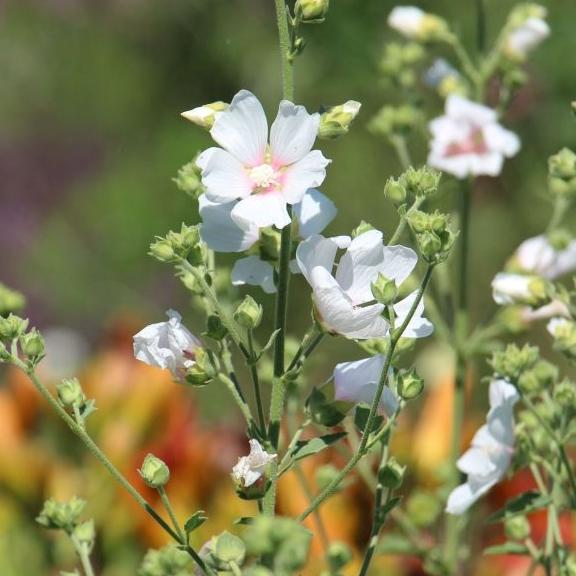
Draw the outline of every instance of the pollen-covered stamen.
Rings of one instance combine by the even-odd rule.
[[[267,190],[271,188],[279,186],[278,173],[270,164],[265,163],[250,169],[248,173],[249,177],[257,188],[263,190]]]

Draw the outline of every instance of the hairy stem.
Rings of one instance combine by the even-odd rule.
[[[158,492],[161,498],[162,503],[171,520],[173,525],[181,540],[184,542],[186,541],[186,537],[181,527],[176,518],[174,511],[164,487],[162,486],[157,489]]]
[[[258,419],[260,430],[264,436],[266,432],[266,425],[263,406],[258,371],[256,363],[256,356],[254,348],[253,335],[252,330],[248,330],[248,349],[252,359],[250,363],[250,371],[253,383],[255,401],[257,408]]]
[[[78,540],[74,533],[69,534],[69,535],[80,561],[85,576],[95,576],[95,574],[91,563],[89,550],[86,544]]]

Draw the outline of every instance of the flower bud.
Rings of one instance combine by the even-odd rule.
[[[23,295],[10,289],[0,282],[0,316],[5,317],[12,313],[18,312],[24,308],[25,304],[25,299]]]
[[[393,457],[391,457],[383,468],[378,472],[378,481],[385,487],[391,489],[397,489],[402,485],[406,467],[399,464],[397,460]]]
[[[23,319],[11,313],[7,318],[0,317],[0,339],[4,339],[10,341],[24,334],[28,326],[28,320]]]
[[[418,169],[411,167],[400,177],[400,180],[408,192],[416,196],[426,197],[430,197],[437,192],[441,178],[441,172],[427,166],[424,166]],[[436,214],[436,216],[443,216],[446,221],[445,215]]]
[[[498,305],[509,305],[520,304],[538,308],[550,302],[551,286],[549,282],[538,276],[532,275],[505,273],[498,273],[492,281],[493,298]]]
[[[23,354],[29,358],[35,360],[39,359],[44,355],[45,347],[44,339],[40,333],[34,328],[29,332],[20,336],[20,344]]]
[[[179,189],[196,200],[204,191],[204,187],[201,178],[201,171],[196,164],[195,159],[179,169],[177,175],[173,180]]]
[[[83,391],[79,381],[77,378],[63,379],[57,386],[57,395],[61,404],[66,407],[81,406],[86,401],[86,397]]]
[[[554,339],[555,348],[571,359],[576,359],[576,322],[563,318],[554,318],[547,324],[547,329]]]
[[[521,348],[513,344],[509,344],[503,351],[494,352],[492,357],[490,363],[496,373],[500,376],[512,382],[517,382],[519,378],[524,372],[533,368],[539,359],[540,350],[536,347],[525,345]]]
[[[163,238],[157,238],[150,246],[149,254],[153,257],[161,262],[169,263],[175,261],[176,255],[171,243],[167,240]]]
[[[343,542],[334,542],[331,543],[327,552],[327,559],[331,569],[334,572],[338,572],[341,570],[352,561],[353,555],[349,546]]]
[[[368,231],[373,230],[374,230],[374,227],[369,223],[363,220],[362,220],[358,226],[352,230],[352,235],[351,233],[352,238],[355,238]]]
[[[557,379],[559,374],[558,368],[550,362],[543,360],[539,360],[532,369],[525,372],[521,375],[518,382],[518,386],[523,393],[529,394],[549,389]]]
[[[170,478],[170,471],[167,465],[161,460],[152,454],[150,453],[146,455],[141,468],[138,472],[147,485],[152,488],[160,488],[166,485]]]
[[[297,0],[295,6],[295,13],[302,23],[307,23],[322,22],[326,16],[329,8],[329,0]]]
[[[322,114],[317,137],[327,139],[334,139],[340,136],[347,134],[353,121],[359,112],[361,107],[361,103],[351,100],[341,105],[332,107]]]
[[[211,382],[215,375],[215,371],[209,354],[204,348],[198,348],[195,353],[195,360],[193,364],[186,368],[184,380],[187,384],[198,387],[204,386]]]
[[[417,491],[410,496],[407,503],[406,511],[411,521],[420,528],[425,528],[430,526],[435,522],[442,510],[441,505],[437,497],[432,494],[425,492]]]
[[[570,410],[576,410],[576,383],[567,379],[557,384],[554,390],[554,399],[562,408]]]
[[[220,569],[225,569],[229,567],[231,563],[240,566],[243,564],[246,554],[246,547],[241,539],[225,531],[214,539],[212,556],[217,560]]]
[[[74,535],[78,542],[86,547],[90,552],[92,549],[94,544],[95,536],[95,532],[94,523],[92,519],[77,526],[74,530]]]
[[[249,330],[254,329],[260,325],[263,314],[263,307],[255,301],[251,296],[247,295],[234,312],[234,319],[239,325]]]
[[[36,520],[39,524],[49,529],[62,529],[71,532],[78,523],[80,515],[83,513],[86,505],[85,501],[74,496],[69,502],[58,502],[52,499],[47,500],[44,504],[43,508]]]
[[[530,536],[531,529],[530,524],[526,517],[523,515],[519,515],[507,519],[504,526],[506,537],[512,540],[523,541]]]
[[[146,554],[140,567],[138,573],[139,576],[147,576],[188,575],[192,569],[193,562],[189,555],[174,545],[168,545],[159,550],[149,550]],[[203,552],[204,546],[200,552],[203,559],[206,560]],[[204,572],[193,572],[191,573],[204,575]]]
[[[567,181],[576,178],[576,154],[571,150],[567,148],[563,148],[560,152],[550,157],[548,163],[549,173],[551,177],[558,178]]]
[[[398,288],[394,280],[388,279],[381,273],[379,273],[375,281],[371,285],[371,290],[374,297],[378,302],[385,305],[389,305],[393,303],[398,293]]]
[[[385,197],[396,204],[400,204],[405,201],[407,193],[405,188],[400,181],[393,178],[389,178],[386,183],[384,190]]]
[[[261,258],[265,261],[274,261],[278,259],[280,254],[281,234],[277,229],[271,227],[260,229],[259,238],[260,241],[259,245]]]
[[[207,320],[207,324],[206,335],[214,340],[219,341],[225,338],[228,333],[227,329],[223,324],[221,318],[217,315],[213,314],[208,316]]]
[[[227,109],[229,105],[223,102],[218,101],[210,104],[204,105],[182,113],[181,116],[195,124],[210,131],[215,121],[222,112]]]
[[[415,370],[403,370],[399,372],[397,379],[397,391],[400,397],[406,400],[410,400],[415,398],[421,394],[424,388],[424,380],[420,377],[418,375]]]

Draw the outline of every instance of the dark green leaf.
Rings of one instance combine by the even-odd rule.
[[[357,428],[362,432],[364,432],[370,412],[369,408],[362,406],[357,406],[355,412],[354,418],[354,422]],[[378,429],[381,425],[383,421],[383,417],[379,416],[376,416],[372,429],[374,430]]]
[[[300,460],[304,458],[318,453],[346,436],[346,432],[338,432],[307,440],[297,442],[295,447],[291,453],[291,459],[294,461]]]
[[[233,523],[236,525],[248,525],[253,524],[254,520],[254,517],[242,517],[235,519]]]
[[[201,510],[196,512],[191,516],[187,520],[184,525],[184,527],[186,534],[189,534],[195,530],[205,522],[208,518],[204,511]]]
[[[529,555],[530,553],[526,546],[520,543],[512,542],[508,542],[503,544],[499,545],[492,546],[484,550],[484,555],[505,555],[509,554],[516,555]]]
[[[551,501],[550,497],[541,494],[535,491],[530,491],[524,493],[517,497],[508,501],[504,507],[492,515],[487,520],[488,523],[496,523],[515,516],[532,512],[545,507],[549,505]]]

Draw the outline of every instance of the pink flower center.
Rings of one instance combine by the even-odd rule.
[[[456,156],[468,154],[483,155],[487,154],[489,150],[486,144],[482,130],[477,127],[472,127],[469,132],[466,138],[462,140],[453,142],[446,147],[445,154],[446,157]]]
[[[248,173],[249,178],[253,183],[257,192],[269,192],[278,189],[280,185],[280,174],[271,164],[265,163],[250,169]]]

